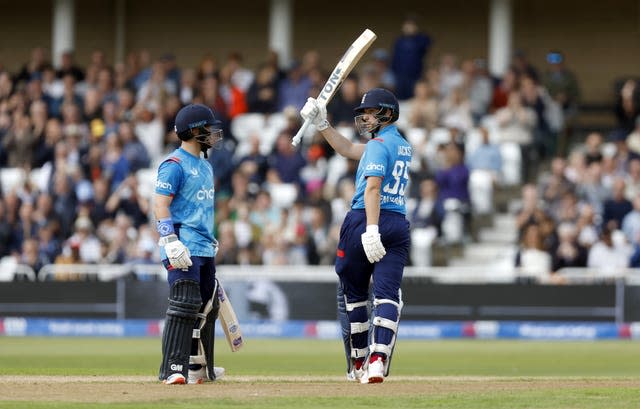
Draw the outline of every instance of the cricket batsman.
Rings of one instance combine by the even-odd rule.
[[[394,124],[399,116],[399,104],[394,94],[385,89],[376,88],[366,92],[355,112],[355,124],[359,134],[370,139],[365,144],[353,143],[334,129],[327,120],[326,107],[313,98],[309,98],[301,111],[301,116],[315,125],[320,133],[337,152],[347,158],[359,161],[356,177],[356,191],[352,200],[351,210],[347,214],[341,228],[335,269],[339,278],[338,307],[347,361],[347,379],[364,383],[381,383],[389,373],[389,366],[394,349],[402,305],[400,290],[404,267],[408,261],[410,242],[410,227],[406,217],[405,193],[409,182],[409,168],[412,157],[412,148]],[[368,309],[370,283],[373,297],[372,310]]]
[[[212,110],[205,105],[193,104],[184,107],[177,114],[175,121],[175,131],[182,142],[180,147],[170,154],[159,166],[154,198],[154,212],[157,223],[162,262],[168,273],[169,300],[162,340],[162,360],[158,378],[166,384],[201,383],[214,380],[224,375],[224,368],[214,367],[214,325],[219,311],[215,262],[218,244],[213,234],[214,220],[214,181],[212,165],[206,160],[208,149],[220,142],[223,137],[220,121],[216,119]]]

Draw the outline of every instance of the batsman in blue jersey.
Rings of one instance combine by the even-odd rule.
[[[170,289],[169,301],[163,333],[162,346],[163,359],[158,377],[166,384],[200,383],[218,378],[224,373],[224,369],[213,366],[214,328],[219,308],[214,258],[217,252],[218,244],[213,234],[214,222],[214,182],[212,165],[206,160],[208,149],[222,141],[221,122],[216,119],[211,109],[204,105],[192,104],[180,109],[175,120],[175,130],[181,141],[181,146],[169,155],[159,166],[154,197],[154,211],[160,236],[161,257],[167,270]]]
[[[410,241],[409,223],[406,218],[405,193],[409,180],[409,168],[412,157],[412,148],[399,132],[394,123],[399,117],[399,106],[396,97],[388,90],[377,88],[366,92],[355,112],[355,123],[359,134],[372,138],[365,144],[353,143],[330,126],[326,117],[326,108],[310,97],[301,111],[302,118],[311,121],[322,135],[337,152],[345,157],[359,161],[356,177],[356,190],[351,207],[342,224],[337,252],[336,271],[339,277],[338,306],[347,361],[347,379],[367,383],[381,383],[389,372],[389,367],[395,344],[402,303],[400,287],[404,268],[408,260]],[[371,286],[373,303],[369,312],[369,290]]]

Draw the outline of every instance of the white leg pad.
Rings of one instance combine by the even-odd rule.
[[[365,348],[360,349],[352,348],[351,353],[351,357],[355,359],[360,358],[364,358],[367,354],[368,350],[369,349]]]
[[[355,334],[359,333],[366,332],[369,330],[369,322],[352,322],[354,323],[350,323],[350,328],[351,334]]]
[[[366,307],[368,303],[367,301],[360,301],[362,302],[350,303],[346,303],[346,308],[347,312],[351,312],[352,311],[356,308],[362,307]]]

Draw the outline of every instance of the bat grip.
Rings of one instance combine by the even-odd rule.
[[[292,141],[292,146],[297,146],[301,141],[303,136],[311,122],[309,120],[305,120],[304,122],[294,137]]]

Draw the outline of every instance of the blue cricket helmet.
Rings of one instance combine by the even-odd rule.
[[[222,122],[216,119],[212,110],[204,104],[189,104],[181,109],[177,114],[175,120],[175,131],[181,139],[186,140],[191,139],[191,132],[186,132],[196,128],[204,128],[208,126],[218,129],[222,127]]]
[[[362,98],[360,105],[354,109],[355,113],[362,114],[364,110],[370,108],[385,109],[389,109],[392,111],[391,122],[397,121],[399,114],[399,104],[397,99],[393,93],[383,88],[374,88],[365,93]]]

